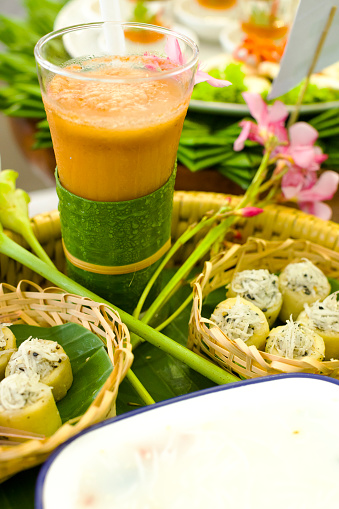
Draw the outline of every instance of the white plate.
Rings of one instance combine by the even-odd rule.
[[[108,420],[84,431],[59,448],[47,461],[39,473],[36,492],[36,509],[105,509],[115,507],[132,509],[147,509],[151,507],[199,509],[203,507],[249,509],[318,509],[325,506],[336,507],[339,494],[339,390],[338,381],[315,375],[278,375],[214,388],[173,399]],[[131,497],[126,506],[117,500],[117,495],[129,492]],[[145,493],[152,498],[152,502],[145,502]],[[136,500],[141,501],[141,505],[133,505]]]
[[[237,117],[241,117],[250,113],[247,105],[243,104],[210,102],[198,100],[191,100],[189,106],[189,110],[205,113],[211,113],[223,115],[227,115]],[[300,109],[301,114],[310,115],[320,113],[330,109],[339,107],[339,101],[334,101],[332,102],[318,103],[306,105],[302,105]],[[294,106],[286,105],[288,112],[293,112]]]
[[[192,99],[188,108],[192,111],[196,111],[206,113],[210,113],[240,117],[247,115],[250,113],[246,104],[229,103],[221,102],[212,102]],[[203,68],[206,72],[216,68],[223,69],[232,59],[229,53],[220,53],[205,60]],[[302,105],[300,109],[301,114],[308,115],[320,113],[329,109],[339,107],[339,100],[337,101]],[[294,109],[294,105],[285,105],[290,114]]]

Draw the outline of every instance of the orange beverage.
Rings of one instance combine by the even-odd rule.
[[[133,199],[149,194],[162,186],[168,179],[173,170],[182,127],[188,105],[190,94],[183,95],[180,84],[173,78],[151,79],[159,72],[143,68],[126,67],[126,63],[132,64],[134,57],[130,57],[108,57],[88,60],[79,65],[66,66],[65,70],[83,72],[88,78],[93,77],[93,81],[72,80],[63,76],[55,76],[51,81],[43,97],[48,120],[50,126],[61,184],[72,193],[85,198],[98,201],[120,201]],[[104,82],[103,79],[112,79],[116,82]],[[144,58],[147,67],[148,58]],[[138,57],[139,66],[142,60]]]
[[[125,32],[125,34],[126,38],[133,42],[149,43],[153,43],[156,42],[164,37],[164,35],[159,33],[153,32],[146,33],[145,31],[141,31],[137,29],[131,29]],[[151,20],[153,25],[162,26],[164,26],[159,19],[155,19]]]
[[[263,25],[259,25],[255,23],[250,21],[242,23],[242,30],[249,35],[260,37],[267,39],[280,39],[286,36],[288,30],[288,26],[284,25],[284,23],[277,20],[272,22],[272,24]]]
[[[63,187],[75,195],[91,200],[110,202],[132,200],[149,194],[163,186],[169,178],[174,168],[181,131],[192,91],[197,63],[197,49],[186,36],[181,36],[182,60],[171,60],[166,53],[166,42],[177,35],[166,28],[132,23],[99,23],[86,26],[70,27],[65,35],[63,31],[53,33],[41,40],[41,46],[36,51],[42,95],[51,132],[60,181]],[[104,28],[121,29],[125,46],[119,55],[103,48],[103,40],[107,33]],[[159,34],[162,38],[153,45],[131,42],[125,36],[131,29]],[[59,52],[55,51],[59,43],[75,57],[60,62]],[[46,61],[50,54],[55,55],[56,63]]]
[[[206,8],[223,10],[232,8],[237,2],[237,0],[197,0],[199,4]]]
[[[292,13],[292,0],[242,0],[242,17],[243,19],[241,25],[243,31],[248,35],[265,39],[278,40],[283,39],[287,35],[291,21]]]

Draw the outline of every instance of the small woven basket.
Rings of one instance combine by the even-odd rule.
[[[203,301],[212,291],[225,286],[230,283],[235,273],[248,269],[266,269],[272,273],[278,273],[289,263],[306,258],[310,260],[324,272],[327,277],[339,279],[339,253],[306,240],[266,241],[262,239],[251,238],[243,245],[230,245],[226,251],[217,255],[214,259],[205,263],[204,270],[195,280],[193,294],[193,302],[189,328],[188,347],[201,355],[208,357],[225,369],[232,371],[245,378],[254,378],[268,375],[286,373],[306,373],[321,374],[336,378],[339,377],[339,360],[319,362],[309,358],[303,361],[285,358],[260,351],[254,346],[248,346],[241,339],[231,340],[218,326],[209,327],[210,319],[202,316],[202,309]]]
[[[107,348],[108,354],[113,365],[113,369],[94,401],[83,415],[64,424],[50,437],[42,440],[29,440],[14,446],[0,446],[0,483],[20,471],[30,468],[43,462],[55,448],[73,436],[89,426],[115,415],[115,404],[119,386],[132,363],[133,358],[128,329],[121,321],[117,313],[111,307],[75,295],[64,293],[60,288],[49,288],[44,290],[35,283],[28,281],[20,281],[17,287],[4,283],[0,285],[0,323],[10,322],[46,327],[50,327],[70,322],[80,324],[95,334]]]

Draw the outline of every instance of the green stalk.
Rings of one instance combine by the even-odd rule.
[[[128,373],[127,371],[126,377],[143,401],[148,405],[151,405],[156,403],[153,399],[131,369],[129,369]]]
[[[176,317],[180,315],[180,314],[187,306],[191,301],[193,298],[193,294],[191,293],[182,304],[178,307],[176,311],[161,324],[155,328],[158,332],[162,330],[173,321]]]
[[[47,254],[40,244],[35,235],[31,229],[31,225],[29,223],[29,227],[25,228],[23,228],[20,232],[21,234],[28,244],[39,258],[46,263],[51,267],[55,268],[55,266],[52,261]]]
[[[3,232],[0,232],[0,252],[33,270],[65,291],[79,295],[107,305],[114,308],[119,314],[122,320],[126,325],[130,331],[145,340],[184,363],[193,369],[217,384],[224,384],[239,381],[239,378],[198,355],[128,314],[74,281],[56,269],[50,266],[6,236]]]
[[[159,310],[167,300],[167,296],[172,293],[172,292],[182,280],[186,278],[189,273],[202,257],[207,254],[214,243],[217,242],[220,237],[225,235],[226,232],[235,220],[235,217],[229,217],[208,232],[201,242],[163,289],[145,313],[141,320],[143,323],[148,323]],[[237,205],[236,209],[240,207]]]
[[[214,224],[223,212],[222,209],[209,218],[203,216],[202,220],[198,224],[192,225],[179,237],[166,254],[161,263],[150,279],[143,292],[140,298],[137,306],[134,311],[133,315],[135,318],[139,318],[142,308],[150,291],[156,280],[169,261],[180,248],[189,240],[199,232],[202,228],[206,228]]]

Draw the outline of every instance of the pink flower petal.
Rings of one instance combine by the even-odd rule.
[[[182,54],[180,46],[178,40],[173,36],[168,36],[165,47],[165,52],[170,61],[176,64],[181,65],[185,65],[185,60]],[[194,84],[206,82],[212,86],[217,87],[225,87],[231,85],[231,82],[211,77],[209,74],[199,69],[199,63],[198,68],[196,73],[195,78]]]
[[[299,201],[304,202],[319,201],[328,200],[332,199],[337,190],[339,181],[339,176],[337,172],[331,171],[325,171],[320,177],[313,187],[308,189],[301,191],[299,195]]]
[[[320,202],[303,202],[305,203],[300,203],[300,209],[309,214],[311,214],[321,219],[326,220],[330,220],[332,216],[332,210],[330,206],[324,203]]]
[[[289,134],[290,138],[291,146],[308,146],[314,144],[318,137],[318,132],[309,124],[305,122],[299,122],[289,127]]]
[[[179,65],[183,65],[185,62],[181,50],[179,43],[176,37],[172,36],[168,36],[167,39],[165,47],[165,52],[168,58],[174,63]]]
[[[269,110],[268,117],[270,123],[284,122],[288,116],[288,112],[286,106],[280,101],[275,101],[275,103],[271,106]]]
[[[282,186],[282,190],[284,197],[288,200],[292,200],[292,199],[297,197],[299,192],[301,188],[297,186]]]
[[[282,191],[285,198],[289,200],[297,196],[303,187],[304,181],[304,176],[301,170],[292,166],[287,173],[283,176],[281,184]]]
[[[195,76],[195,84],[201,83],[202,82],[206,82],[212,86],[217,87],[225,87],[231,85],[232,83],[226,80],[217,79],[212,77],[207,73],[198,69]]]
[[[282,125],[275,125],[274,128],[274,133],[277,138],[278,138],[279,142],[283,143],[284,142],[288,142],[288,133],[286,128]]]
[[[252,116],[256,120],[258,124],[266,125],[268,117],[268,108],[266,104],[260,95],[253,93],[245,92],[242,94],[246,102]]]
[[[240,151],[244,148],[244,144],[245,142],[248,138],[250,133],[252,121],[244,121],[239,124],[242,126],[242,130],[240,134],[236,140],[235,141],[233,147],[235,151]]]
[[[315,148],[314,146],[314,151],[315,155],[314,159],[316,163],[320,164],[319,165],[323,162],[328,159],[328,155],[324,154],[323,153],[321,148],[317,146]]]
[[[290,153],[296,165],[302,168],[312,170],[319,170],[319,165],[314,164],[314,148],[311,146],[294,146],[296,147],[290,146]]]

